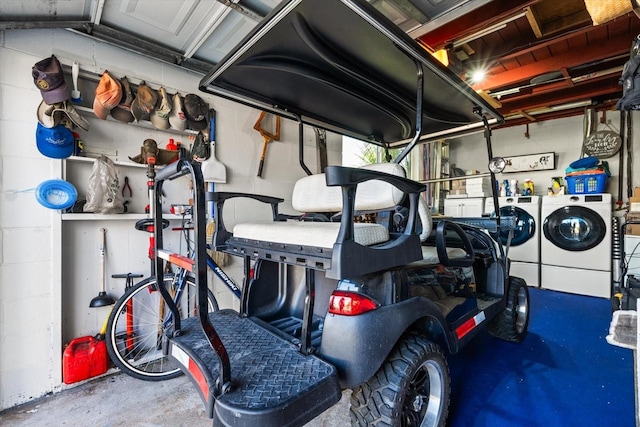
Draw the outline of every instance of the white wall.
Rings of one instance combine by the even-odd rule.
[[[44,208],[36,202],[33,191],[20,192],[36,187],[43,180],[62,177],[62,161],[43,157],[35,147],[36,109],[42,99],[31,78],[31,66],[54,53],[65,66],[77,59],[82,69],[98,74],[107,69],[115,75],[145,80],[153,87],[163,86],[184,93],[199,93],[217,112],[217,158],[227,166],[227,184],[217,184],[218,190],[252,192],[286,198],[283,211],[290,212],[290,195],[294,181],[305,174],[298,164],[298,123],[283,119],[281,140],[270,143],[262,180],[256,177],[262,139],[252,128],[260,112],[226,100],[200,93],[198,87],[200,76],[63,30],[11,30],[0,33],[0,410],[25,402],[62,388],[61,357],[66,338],[62,329],[81,335],[93,335],[100,328],[103,316],[86,317],[88,298],[63,294],[63,267],[74,263],[75,259],[60,260],[60,254],[96,252],[94,239],[87,239],[86,247],[62,248],[69,239],[59,212]],[[305,128],[305,162],[313,172],[317,172],[314,131]],[[256,210],[249,210],[239,201],[226,211],[225,220],[230,225],[239,220],[256,216]],[[340,164],[341,138],[328,132],[329,164]],[[233,297],[220,291],[220,284],[215,287],[221,307],[238,307]],[[82,291],[92,296],[97,293],[98,269]],[[242,270],[240,262],[234,262],[228,271],[236,281],[241,282]],[[130,138],[129,133],[115,123],[110,131],[113,138]],[[69,304],[82,304],[81,315],[69,309]],[[82,140],[92,141],[92,132],[80,131]],[[143,141],[134,139],[131,143],[133,155]],[[110,243],[114,251],[118,245],[131,243]],[[122,228],[122,224],[110,224],[111,228]],[[122,266],[111,265],[113,272]],[[103,223],[97,220],[94,229]]]
[[[524,179],[530,178],[535,182],[535,195],[547,195],[547,187],[551,186],[552,177],[565,177],[565,168],[574,161],[580,158],[583,136],[583,120],[582,115],[568,118],[529,124],[529,138],[525,137],[526,127],[523,125],[492,131],[492,144],[494,156],[500,156],[504,157],[547,152],[556,152],[556,170],[528,172],[530,173],[504,173],[496,176],[499,181],[506,179],[517,179],[520,190]],[[488,170],[488,160],[483,133],[479,133],[452,141],[450,148],[450,155],[451,163],[460,168],[466,170],[474,169],[483,172]],[[611,193],[615,202],[618,197],[619,158],[617,154],[610,158],[602,159],[608,162],[612,175],[607,181],[606,192]],[[614,128],[619,129],[619,112],[608,112],[607,117]],[[627,202],[626,191],[626,161],[623,191],[623,201]],[[639,139],[637,131],[632,142],[637,148]],[[637,124],[638,120],[637,113],[633,112],[633,116]],[[600,125],[599,130],[604,130],[604,125]],[[638,185],[636,174],[634,184]]]

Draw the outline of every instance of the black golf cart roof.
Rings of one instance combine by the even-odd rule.
[[[422,119],[421,140],[432,140],[472,131],[483,126],[483,115],[489,124],[503,121],[502,116],[458,77],[368,3],[360,0],[285,0],[268,16],[200,82],[200,89],[263,110],[348,136],[382,145],[396,146],[405,145],[415,135],[419,68],[423,74]]]

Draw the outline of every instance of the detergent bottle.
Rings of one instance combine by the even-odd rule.
[[[528,178],[524,180],[523,185],[523,190],[522,192],[523,196],[533,196],[534,194],[534,184],[532,180]]]

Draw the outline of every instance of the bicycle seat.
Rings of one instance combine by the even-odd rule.
[[[135,229],[138,230],[142,231],[151,232],[153,228],[154,224],[154,219],[152,218],[143,218],[145,219],[138,220],[135,224]],[[170,221],[166,219],[162,219],[162,228],[165,229],[170,225]]]

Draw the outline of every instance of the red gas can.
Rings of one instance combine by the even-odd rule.
[[[70,384],[103,374],[108,370],[108,358],[105,341],[96,339],[92,335],[73,339],[65,349],[63,355],[63,380],[65,384]]]

